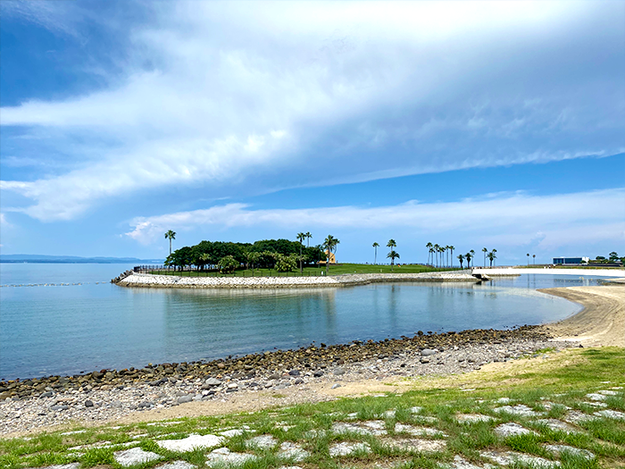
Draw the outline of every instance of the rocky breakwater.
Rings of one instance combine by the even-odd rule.
[[[189,277],[132,273],[115,281],[117,285],[127,287],[169,288],[302,288],[341,287],[364,285],[372,283],[395,282],[480,282],[467,271],[460,272],[452,271],[447,272],[421,273],[417,274],[403,273],[364,274],[349,274],[336,276],[280,277]]]
[[[293,387],[311,395],[302,395],[304,400],[321,400],[327,397],[309,390],[315,383],[334,388],[351,381],[406,376],[458,373],[474,370],[489,362],[508,361],[546,347],[566,347],[566,343],[553,343],[540,327],[525,326],[512,330],[472,330],[437,334],[418,332],[415,336],[328,346],[324,344],[312,345],[295,350],[274,351],[205,362],[166,363],[122,370],[106,369],[86,374],[63,377],[59,376],[0,382],[0,433],[32,430],[38,427],[72,421],[98,421],[119,418],[133,412],[170,407],[192,401],[223,400],[242,393],[256,393]]]

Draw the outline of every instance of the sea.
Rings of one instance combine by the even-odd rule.
[[[176,363],[221,358],[278,349],[290,349],[319,343],[332,344],[410,336],[418,333],[456,331],[479,328],[505,329],[528,324],[539,324],[563,319],[580,311],[581,306],[566,300],[538,292],[538,288],[597,285],[601,278],[587,276],[525,275],[495,279],[481,284],[449,283],[389,283],[343,288],[253,290],[124,288],[110,283],[110,279],[133,266],[116,264],[23,264],[1,263],[0,271],[0,380],[58,375],[72,375],[95,370],[142,367],[150,363]]]

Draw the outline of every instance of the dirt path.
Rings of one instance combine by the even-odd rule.
[[[579,303],[585,307],[583,311],[571,317],[556,323],[545,326],[546,330],[557,337],[557,340],[573,340],[581,342],[585,346],[614,346],[625,347],[625,285],[612,285],[608,286],[576,287],[543,289],[539,291],[564,298]]]

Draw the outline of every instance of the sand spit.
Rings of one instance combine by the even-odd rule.
[[[582,305],[586,308],[572,317],[544,327],[547,332],[555,336],[557,340],[571,340],[578,341],[585,346],[614,346],[625,347],[625,285],[607,285],[605,286],[575,287],[542,289],[539,291],[564,298]]]
[[[405,273],[355,274],[332,276],[296,277],[182,277],[166,275],[158,275],[134,273],[120,280],[117,285],[127,287],[171,288],[247,288],[251,289],[266,288],[296,288],[345,287],[388,282],[470,282],[475,283],[481,281],[471,275],[470,271],[453,271],[449,272],[421,273],[415,274]]]

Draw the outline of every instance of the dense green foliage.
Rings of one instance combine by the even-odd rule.
[[[301,253],[303,265],[308,266],[315,264],[326,257],[320,246],[310,247],[304,247],[302,243],[285,239],[269,240],[261,240],[254,243],[240,243],[215,241],[213,242],[205,240],[194,246],[185,246],[174,251],[166,258],[165,265],[180,268],[195,266],[198,270],[213,269],[226,257],[230,257],[237,263],[237,267],[244,266],[248,268],[275,268],[277,263],[284,257],[297,262]],[[292,261],[282,261],[280,265],[288,270],[293,270],[288,267]]]

